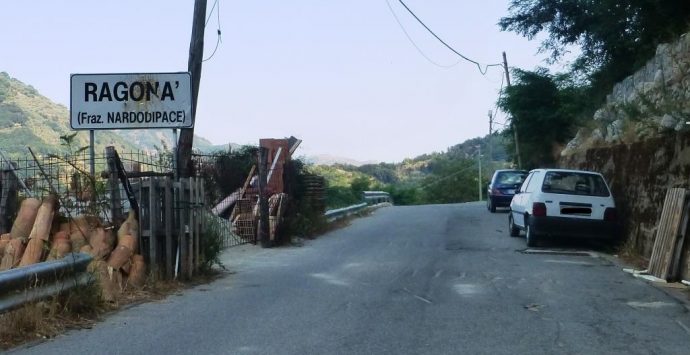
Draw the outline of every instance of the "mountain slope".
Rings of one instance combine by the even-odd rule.
[[[47,98],[39,94],[35,88],[11,77],[6,72],[0,72],[0,150],[12,156],[28,154],[27,145],[39,153],[46,153],[67,152],[67,147],[61,146],[60,136],[73,133],[69,125],[69,111],[65,106],[54,103]],[[105,131],[98,131],[96,135],[95,151],[103,151],[106,145],[112,145],[121,150],[132,150],[137,148],[123,138],[113,133]],[[74,139],[73,148],[88,146],[88,132],[79,132]]]
[[[11,77],[6,72],[0,72],[0,150],[11,156],[20,156],[28,153],[27,144],[38,153],[52,153],[65,152],[69,149],[61,144],[60,136],[75,133],[69,126],[69,111],[65,106],[55,103],[43,96],[33,87]],[[154,130],[130,130],[96,131],[95,136],[95,146],[96,152],[102,152],[106,146],[111,145],[122,151],[131,151],[135,150],[152,151],[172,147],[173,139],[171,130],[152,129]],[[204,153],[228,149],[227,145],[213,145],[210,141],[195,135],[194,140],[194,148]],[[88,146],[88,132],[80,131],[74,139],[72,149]],[[239,145],[230,144],[234,149]]]

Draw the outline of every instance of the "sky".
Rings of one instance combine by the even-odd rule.
[[[403,26],[428,60],[416,50],[394,18],[386,0],[266,0],[236,1],[220,0],[211,14],[215,0],[208,0],[208,19],[205,38],[205,54],[198,103],[195,132],[215,144],[258,144],[258,139],[296,136],[304,141],[296,155],[335,155],[363,161],[397,162],[425,153],[440,152],[467,139],[488,134],[488,110],[494,110],[503,76],[502,68],[493,67],[483,76],[475,65],[461,60],[422,28],[397,0],[388,0]],[[51,100],[69,107],[69,79],[71,73],[186,72],[194,0],[122,0],[118,1],[56,0],[37,0],[28,2],[5,1],[0,4],[0,70],[34,87]],[[462,1],[458,0],[405,0],[406,4],[436,33],[459,52],[482,64],[500,63],[505,50],[510,66],[529,70],[545,65],[545,54],[538,54],[539,41],[530,41],[514,33],[500,31],[496,22],[508,14],[509,0]],[[217,39],[219,26],[222,38],[214,55]],[[501,112],[496,119],[500,124],[507,118]]]

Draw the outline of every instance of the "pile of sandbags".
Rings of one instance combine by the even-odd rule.
[[[138,254],[138,224],[134,212],[130,211],[128,218],[124,221],[115,235],[112,229],[107,230],[100,228],[94,229],[91,234],[90,244],[83,247],[82,251],[93,255],[94,259],[89,268],[97,277],[101,286],[103,298],[107,301],[116,301],[119,296],[125,289],[130,288],[138,289],[144,285],[146,278],[146,269],[143,256]]]
[[[58,209],[57,197],[51,195],[40,201],[34,198],[28,198],[22,201],[17,217],[13,224],[10,233],[0,236],[0,271],[20,266],[24,266],[46,261],[60,259],[72,251],[90,254],[94,259],[88,269],[95,275],[102,290],[103,299],[114,302],[125,288],[140,288],[145,283],[146,271],[143,257],[138,254],[138,224],[134,212],[130,211],[128,218],[123,222],[116,235],[112,226],[104,226],[98,217],[90,216],[80,216],[66,223],[56,223],[55,216]]]
[[[46,256],[46,251],[50,245],[50,232],[57,204],[57,199],[53,196],[48,196],[42,202],[34,198],[28,198],[22,202],[17,216],[9,234],[5,234],[1,236],[0,249],[1,254],[0,271],[6,270],[14,267],[30,265],[44,260]]]

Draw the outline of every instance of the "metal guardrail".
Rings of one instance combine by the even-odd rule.
[[[392,200],[389,193],[384,191],[363,191],[362,196],[364,201],[369,204],[376,204],[381,203],[392,202]]]
[[[18,307],[26,303],[39,300],[71,289],[78,286],[85,285],[93,280],[92,275],[87,272],[87,266],[93,260],[91,255],[80,253],[72,253],[66,255],[63,259],[45,262],[0,272],[0,314]]]
[[[362,191],[362,198],[364,202],[359,204],[337,209],[327,210],[324,215],[329,222],[342,218],[357,212],[369,206],[384,203],[393,203],[389,193],[384,191]]]
[[[328,221],[333,221],[345,217],[361,210],[369,205],[366,203],[363,203],[355,205],[337,209],[327,210],[324,214]]]

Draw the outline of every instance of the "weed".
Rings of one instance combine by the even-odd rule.
[[[199,268],[200,272],[205,274],[211,272],[211,271],[215,265],[223,269],[226,269],[220,260],[220,255],[223,249],[224,239],[222,232],[221,233],[222,227],[217,219],[207,218],[202,234],[201,243],[201,249],[202,259]]]
[[[88,326],[96,320],[98,316],[106,310],[100,298],[100,291],[95,284],[81,286],[59,295],[52,296],[44,300],[26,304],[15,310],[0,315],[0,349],[7,349],[27,341],[49,338],[53,337],[67,329]]]

